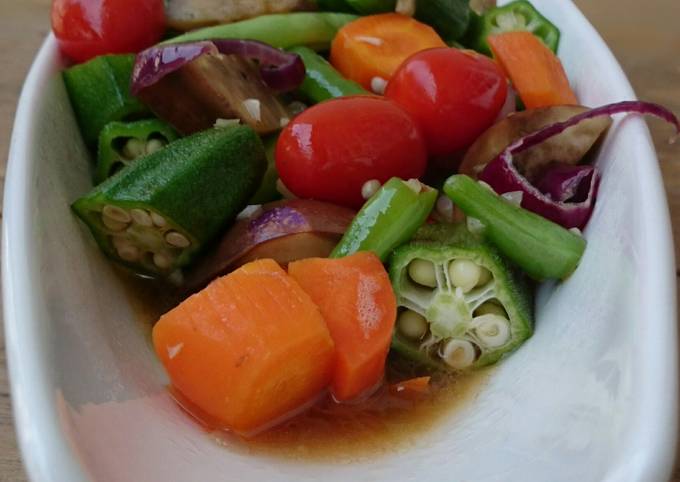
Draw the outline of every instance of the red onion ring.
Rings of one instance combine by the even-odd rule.
[[[595,117],[626,113],[633,113],[654,115],[674,125],[676,129],[676,133],[680,133],[680,123],[673,113],[660,105],[639,101],[624,101],[595,108],[573,117],[566,121],[553,124],[519,139],[504,149],[499,156],[489,163],[479,176],[479,179],[487,183],[499,194],[515,191],[523,191],[522,206],[567,228],[584,228],[592,213],[597,195],[599,177],[595,171],[590,177],[587,195],[583,201],[571,202],[553,198],[537,188],[518,172],[513,163],[513,156],[563,132],[567,129],[581,122]],[[577,186],[582,186],[583,178]],[[562,193],[558,198],[565,195]]]

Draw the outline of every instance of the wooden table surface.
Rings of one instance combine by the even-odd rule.
[[[627,73],[639,97],[663,104],[680,114],[680,28],[677,23],[680,16],[680,0],[575,0],[609,45]],[[4,181],[5,162],[16,103],[24,77],[38,47],[49,29],[49,0],[0,0],[0,127],[0,174]],[[20,482],[26,480],[18,454],[12,422],[8,382],[5,366],[4,334],[0,328],[0,482]],[[667,142],[670,131],[666,125],[653,120],[649,124],[656,144],[663,173],[671,211],[676,239],[680,239],[680,145],[670,146]],[[680,482],[680,471],[676,471],[673,481]],[[680,261],[680,254],[676,245],[676,258]]]

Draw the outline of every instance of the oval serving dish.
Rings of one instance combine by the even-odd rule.
[[[598,164],[604,175],[598,204],[587,230],[588,247],[578,271],[563,284],[541,286],[538,296],[536,334],[524,347],[495,369],[473,400],[450,412],[435,428],[414,434],[408,445],[388,454],[335,462],[282,459],[222,447],[175,405],[166,389],[167,380],[120,279],[69,210],[69,204],[89,187],[89,162],[58,71],[64,66],[51,35],[42,47],[25,84],[15,122],[5,190],[2,261],[7,349],[17,430],[24,461],[31,480],[38,482],[121,481],[316,481],[419,481],[662,481],[669,477],[675,455],[677,407],[676,285],[669,215],[655,153],[644,121],[637,117],[617,118],[601,148]],[[606,45],[572,3],[565,0],[534,0],[537,7],[563,30],[560,55],[581,103],[591,106],[635,98],[630,85]]]

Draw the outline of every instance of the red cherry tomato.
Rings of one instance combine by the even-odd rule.
[[[388,84],[385,95],[396,102],[409,112],[421,129],[426,140],[429,153],[436,156],[445,156],[467,147],[492,124],[503,105],[507,94],[507,80],[499,67],[489,58],[472,52],[449,48],[425,50],[412,56],[402,64]]]
[[[52,27],[61,49],[67,56],[76,61],[82,62],[99,55],[114,53],[130,53],[137,52],[158,42],[165,29],[164,5],[163,0],[54,0],[52,6]]]
[[[386,99],[368,96],[358,96],[331,100],[312,107],[295,118],[281,133],[276,147],[276,166],[282,181],[288,189],[298,197],[316,199],[356,208],[364,203],[361,193],[362,187],[367,181],[375,179],[383,183],[392,177],[417,178],[423,175],[427,164],[427,155],[424,140],[410,116],[394,103]]]

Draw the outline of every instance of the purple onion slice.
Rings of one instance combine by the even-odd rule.
[[[513,156],[561,133],[568,128],[588,119],[601,116],[607,116],[623,113],[633,113],[654,115],[674,125],[677,133],[680,133],[680,123],[673,113],[660,105],[639,101],[624,101],[595,108],[573,117],[566,121],[553,124],[519,139],[504,149],[499,156],[489,163],[478,177],[500,194],[519,190],[523,193],[521,206],[545,217],[567,228],[584,228],[593,210],[597,195],[599,177],[595,170],[588,176],[586,171],[581,172],[578,176],[555,173],[541,186],[545,191],[533,185],[518,172],[513,162]],[[561,177],[565,184],[561,186],[557,179]],[[565,199],[571,189],[573,194]]]
[[[157,45],[141,52],[137,55],[132,75],[131,88],[132,95],[136,95],[145,88],[155,84],[167,75],[177,70],[198,57],[205,54],[232,54],[258,61],[262,78],[266,85],[275,91],[282,92],[293,90],[303,82],[305,75],[305,67],[301,58],[296,54],[286,52],[259,41],[231,39],[204,41],[181,44]]]
[[[587,200],[592,185],[598,182],[598,174],[595,168],[591,165],[581,165],[559,164],[549,168],[535,184],[540,191],[553,200],[563,202],[582,202]]]

